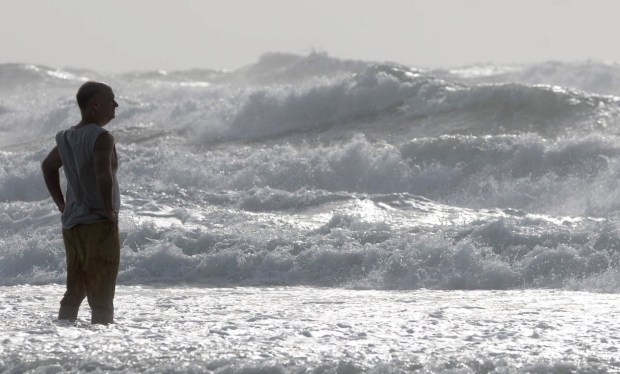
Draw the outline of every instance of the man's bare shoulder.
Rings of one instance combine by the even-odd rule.
[[[107,131],[100,134],[95,142],[94,150],[97,151],[111,151],[114,147],[114,137]]]

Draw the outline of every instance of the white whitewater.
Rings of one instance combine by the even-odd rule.
[[[617,293],[620,289],[620,234],[619,215],[620,135],[618,128],[620,66],[599,62],[419,69],[395,64],[338,60],[319,53],[302,57],[268,53],[255,64],[234,72],[207,70],[114,74],[16,64],[0,65],[0,303],[4,318],[0,325],[0,371],[13,372],[309,372],[620,372]],[[78,121],[74,94],[86,79],[104,80],[114,88],[120,106],[109,128],[116,138],[120,161],[122,254],[117,302],[117,325],[105,328],[88,326],[86,317],[71,325],[54,320],[64,281],[65,263],[58,215],[44,187],[39,164],[52,145],[54,133]]]

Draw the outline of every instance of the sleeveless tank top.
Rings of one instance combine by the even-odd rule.
[[[65,209],[62,215],[62,225],[65,229],[70,228],[78,224],[89,224],[106,220],[107,219],[91,210],[103,210],[103,203],[97,185],[93,157],[94,146],[99,135],[108,131],[95,124],[89,124],[78,129],[73,128],[59,131],[56,135],[57,146],[63,165],[64,173],[67,183]],[[120,205],[120,193],[116,175],[118,167],[118,157],[117,164],[112,172],[113,182],[113,201],[114,209],[118,212]]]

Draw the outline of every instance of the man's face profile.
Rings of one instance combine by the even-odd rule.
[[[93,99],[93,107],[96,111],[98,117],[99,117],[106,123],[112,120],[115,116],[115,108],[118,107],[118,103],[115,100],[115,96],[112,89],[106,86],[102,88],[100,92]]]

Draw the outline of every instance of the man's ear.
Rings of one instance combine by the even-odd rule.
[[[90,99],[90,106],[91,108],[96,110],[98,107],[98,103],[96,99],[95,98],[91,98],[93,99]]]

